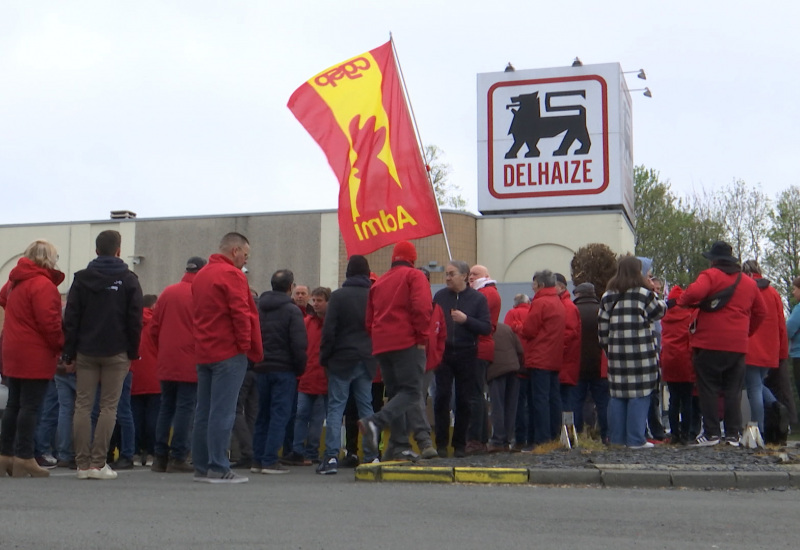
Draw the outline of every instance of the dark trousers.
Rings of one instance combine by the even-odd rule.
[[[559,436],[561,425],[561,399],[559,377],[558,371],[533,368],[529,370],[534,416],[534,444],[541,444],[555,439]]]
[[[156,428],[160,408],[161,394],[158,394],[143,394],[131,396],[131,407],[133,415],[135,431],[135,454],[148,455],[155,455]]]
[[[489,387],[491,403],[491,419],[492,429],[491,444],[497,446],[507,446],[514,436],[518,401],[519,379],[515,371],[498,377],[489,382]]]
[[[528,376],[520,378],[515,428],[515,443],[519,446],[524,446],[533,444],[534,438],[534,431],[533,408],[531,398],[531,387]]]
[[[650,395],[650,403],[648,413],[647,425],[653,439],[659,440],[663,440],[665,436],[665,432],[661,418],[660,396],[660,392],[657,387]]]
[[[446,349],[441,364],[435,372],[436,390],[434,401],[434,412],[436,443],[437,448],[445,448],[448,444],[450,424],[450,407],[453,385],[455,381],[455,423],[452,436],[452,445],[454,449],[464,449],[466,445],[466,439],[470,416],[470,398],[475,386],[476,355],[477,349],[474,347],[456,349],[452,348]]]
[[[351,391],[346,405],[344,419],[345,430],[346,450],[348,454],[358,455],[358,443],[359,433],[358,424],[359,416],[356,401]],[[384,386],[383,382],[373,382],[372,387],[372,404],[374,412],[379,412],[383,406],[384,402]]]
[[[574,414],[575,425],[576,429],[579,433],[583,431],[584,425],[584,410],[587,394],[591,394],[594,403],[597,422],[600,429],[601,440],[604,442],[608,439],[608,429],[607,412],[609,400],[609,391],[608,380],[605,378],[597,378],[593,379],[580,380],[576,388]]]
[[[475,364],[475,375],[473,379],[474,383],[470,397],[470,419],[468,427],[467,436],[467,440],[483,443],[488,442],[488,432],[487,425],[488,415],[487,404],[485,394],[487,384],[486,377],[489,361],[481,359],[476,359]]]
[[[253,457],[252,443],[254,426],[258,412],[258,391],[256,387],[256,373],[249,369],[245,375],[237,400],[236,413],[231,442],[231,457],[235,462],[252,461]]]
[[[5,377],[8,387],[8,398],[6,408],[2,420],[2,430],[0,434],[0,454],[7,456],[15,456],[21,459],[34,459],[35,445],[35,436],[39,409],[42,403],[48,388],[48,380],[26,379],[11,377]]]
[[[694,385],[692,382],[667,382],[670,396],[669,409],[669,421],[673,443],[678,442],[685,443],[689,441],[693,413],[692,410],[692,393]]]
[[[159,411],[156,426],[154,454],[164,457],[170,456],[177,461],[184,461],[188,457],[192,439],[194,418],[197,398],[197,383],[191,382],[161,381],[160,385],[162,390]],[[172,430],[172,436],[170,441],[170,430]]]
[[[727,437],[738,437],[742,431],[741,393],[744,386],[745,366],[745,354],[741,353],[702,349],[696,348],[693,355],[693,363],[696,371],[700,408],[703,418],[703,429],[706,436],[715,437],[720,437],[720,429],[718,403],[719,394],[723,393],[724,405],[724,422]]]

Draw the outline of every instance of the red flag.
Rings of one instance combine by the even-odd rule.
[[[289,109],[323,149],[333,170],[340,182],[339,205],[339,224],[348,254],[366,254],[396,242],[442,233],[436,200],[428,180],[398,76],[391,41],[382,46],[338,64],[312,77],[293,93],[288,103]]]

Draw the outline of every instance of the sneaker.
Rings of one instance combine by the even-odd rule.
[[[720,438],[717,436],[706,436],[705,434],[701,434],[689,445],[697,447],[705,447],[718,445],[720,442]]]
[[[275,462],[275,463],[268,465],[263,466],[260,473],[265,474],[285,474],[289,473],[289,469],[288,469],[283,465],[279,462]]]
[[[357,455],[352,453],[347,453],[342,462],[342,467],[347,468],[355,468],[359,465],[360,461]]]
[[[338,470],[338,459],[335,457],[329,457],[322,461],[316,470],[316,474],[326,475],[337,474]]]
[[[655,444],[647,440],[644,444],[640,445],[628,446],[629,449],[636,450],[647,449],[654,448]]]
[[[154,455],[148,454],[145,458],[143,455],[142,464],[144,466],[151,466],[154,462]]]
[[[142,456],[138,454],[134,454],[132,458],[132,462],[135,464],[139,464],[143,466],[145,465],[144,462],[145,462]]]
[[[493,453],[506,452],[508,451],[508,447],[504,445],[495,445],[491,443],[487,445],[487,449],[488,453]]]
[[[166,469],[166,473],[190,473],[194,471],[194,467],[189,461],[185,460],[177,460],[173,458],[170,458],[167,464]]]
[[[42,468],[47,469],[51,469],[56,467],[58,460],[51,454],[47,453],[40,456],[35,456],[36,463]]]
[[[366,451],[371,454],[377,454],[378,452],[380,430],[377,424],[372,419],[360,419],[358,422],[359,431],[363,436],[363,443]]]
[[[311,460],[306,458],[301,454],[293,451],[280,459],[280,463],[287,465],[300,466],[311,466]]]
[[[85,469],[83,469],[77,468],[77,478],[82,480],[89,479],[89,473],[90,469],[89,468]]]
[[[162,473],[166,473],[169,460],[167,456],[163,455],[155,455],[153,463],[150,468],[152,472]]]
[[[526,445],[521,448],[519,452],[527,454],[533,453],[536,447],[534,444],[529,444],[531,445]]]
[[[458,447],[454,449],[454,454],[452,455],[456,458],[462,458],[466,457],[466,452],[464,447]]]
[[[107,480],[116,479],[118,476],[117,472],[112,469],[107,463],[101,468],[90,468],[88,472],[88,479]]]
[[[262,468],[261,464],[257,462],[253,462],[250,468],[250,472],[253,473],[261,473]]]
[[[206,483],[210,483],[210,481],[206,473],[202,473],[198,471],[195,471],[193,477],[193,481],[196,482]]]
[[[438,448],[436,452],[439,458],[447,458],[448,456],[448,451],[446,447],[441,447],[443,448]]]
[[[420,455],[410,449],[407,449],[402,451],[394,453],[392,457],[389,457],[390,460],[409,461],[417,461],[420,457]]]
[[[735,447],[740,447],[741,443],[741,437],[732,436],[731,437],[727,437],[725,438],[725,442],[729,445]]]
[[[131,458],[123,457],[121,456],[115,461],[111,464],[111,468],[116,471],[121,470],[128,470],[134,468],[134,463]]]
[[[217,484],[234,484],[245,483],[249,481],[249,477],[241,476],[230,470],[224,473],[216,472],[209,470],[206,477],[208,483]]]
[[[430,445],[422,450],[421,457],[423,459],[429,459],[438,458],[439,455],[435,448]]]

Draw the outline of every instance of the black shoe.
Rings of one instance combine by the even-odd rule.
[[[185,460],[177,460],[173,458],[170,458],[167,465],[166,470],[167,473],[190,473],[194,471],[194,467],[189,461]]]
[[[442,447],[437,449],[437,453],[440,459],[441,458],[447,458],[448,456],[448,451],[446,447]]]
[[[464,447],[458,447],[454,449],[454,454],[452,455],[456,458],[462,458],[466,457],[466,451]]]
[[[250,469],[252,464],[252,459],[241,459],[229,465],[231,469]]]
[[[131,458],[121,457],[117,460],[109,465],[112,469],[116,471],[121,470],[128,470],[134,468],[134,464]]]
[[[335,457],[330,457],[324,459],[316,470],[316,474],[326,475],[337,474],[338,470],[338,459]]]
[[[357,455],[351,453],[347,453],[347,454],[342,461],[341,466],[345,468],[355,468],[359,465],[360,461]]]
[[[168,457],[163,455],[155,455],[153,463],[150,468],[152,472],[163,473],[167,471]]]

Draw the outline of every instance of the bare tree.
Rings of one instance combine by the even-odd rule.
[[[461,187],[449,181],[449,177],[453,167],[444,161],[444,153],[437,145],[428,145],[424,147],[428,164],[426,167],[430,175],[437,201],[440,206],[453,208],[459,210],[465,210],[466,204],[466,200],[460,195]]]

